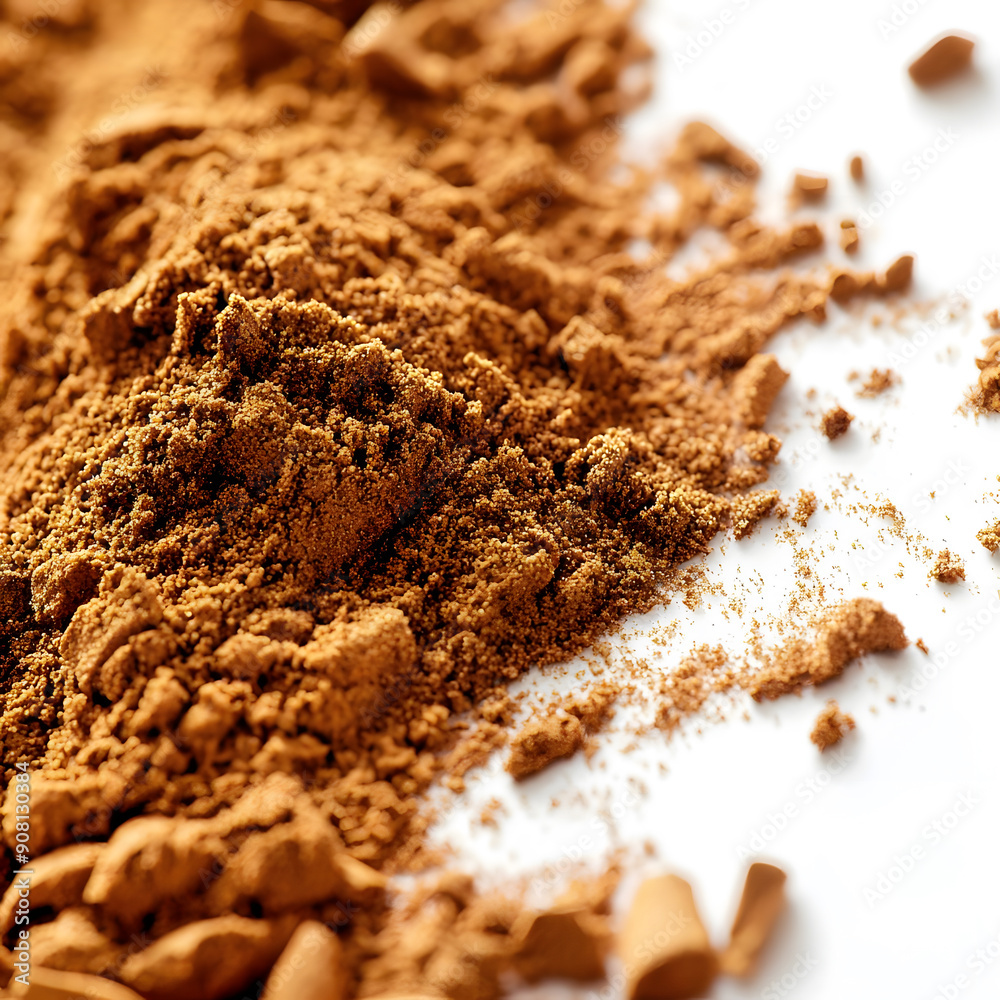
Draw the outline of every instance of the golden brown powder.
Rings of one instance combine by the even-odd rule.
[[[991,554],[996,552],[1000,545],[1000,519],[992,524],[980,530],[976,536],[980,542]]]
[[[930,572],[931,577],[941,583],[952,584],[965,580],[965,571],[963,559],[948,549],[943,549],[938,552]]]
[[[388,876],[433,864],[421,795],[444,769],[453,787],[508,740],[512,711],[497,687],[530,667],[578,653],[626,613],[653,605],[673,567],[707,550],[727,522],[741,538],[778,505],[777,491],[749,492],[766,479],[781,442],[761,429],[788,375],[764,349],[770,337],[800,316],[821,322],[827,300],[903,290],[913,263],[904,256],[883,274],[789,270],[824,242],[812,221],[771,229],[753,217],[754,160],[705,124],[688,125],[660,170],[611,181],[622,116],[643,97],[622,80],[650,54],[622,9],[587,0],[551,24],[542,11],[519,20],[494,4],[432,0],[392,13],[358,4],[71,3],[4,62],[0,192],[0,449],[8,472],[0,489],[0,737],[7,783],[18,763],[30,767],[37,954],[58,971],[112,975],[147,996],[224,997],[266,985],[266,997],[303,997],[319,981],[347,996],[402,989],[490,998],[517,951],[526,976],[553,970],[545,940],[574,941],[598,964],[607,945],[585,905],[524,918],[515,902],[475,896],[470,881],[452,873],[399,909],[390,907]],[[604,689],[514,737],[510,771],[519,778],[576,749],[609,717],[616,693]],[[820,636],[826,657],[808,676],[817,683],[866,648],[898,648],[879,606]],[[710,678],[679,670],[664,715],[692,710],[733,682],[721,660]],[[678,281],[662,269],[699,230],[722,233],[726,252]],[[680,192],[676,210],[650,216],[647,195],[664,178]],[[11,795],[2,810],[5,845],[17,844]],[[1,911],[10,917],[17,899],[7,871]]]
[[[818,717],[810,736],[811,741],[822,751],[840,742],[848,732],[855,728],[855,721],[850,715],[842,712],[835,700],[830,700]]]
[[[900,650],[908,644],[901,623],[879,603],[867,598],[859,598],[827,609],[817,624],[815,636],[808,640],[800,638],[793,639],[774,653],[760,671],[751,676],[746,686],[755,700],[773,699],[809,686],[822,684],[839,676],[850,662],[865,653]]]

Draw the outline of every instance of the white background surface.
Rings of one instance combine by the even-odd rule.
[[[920,331],[919,310],[880,327],[834,308],[824,326],[800,325],[771,345],[792,376],[767,427],[785,440],[778,482],[788,496],[801,487],[815,490],[822,503],[848,473],[873,503],[889,498],[935,550],[946,545],[966,559],[967,583],[949,587],[928,581],[928,562],[886,531],[887,521],[820,508],[805,537],[833,547],[814,566],[833,600],[868,595],[883,601],[932,652],[869,657],[826,688],[766,705],[727,711],[727,723],[695,720],[669,742],[657,731],[633,739],[625,712],[589,763],[581,754],[514,789],[501,761],[469,779],[469,793],[442,820],[436,833],[464,865],[496,881],[566,866],[569,857],[600,870],[612,849],[623,846],[629,874],[617,902],[620,915],[639,877],[670,869],[691,878],[706,924],[720,945],[725,940],[751,847],[788,870],[791,906],[757,976],[747,984],[720,980],[713,995],[722,998],[983,998],[1000,996],[1000,654],[1000,555],[989,557],[974,532],[999,517],[1000,417],[979,420],[956,412],[976,374],[974,359],[988,330],[981,314],[1000,305],[1000,272],[986,267],[987,283],[974,295],[961,291],[987,260],[999,261],[1000,7],[995,0],[809,3],[798,0],[654,0],[640,18],[659,53],[656,100],[633,121],[630,137],[640,151],[667,140],[686,119],[705,117],[749,150],[766,148],[763,217],[781,219],[791,172],[801,167],[829,175],[829,260],[844,261],[834,238],[840,217],[857,217],[899,178],[905,191],[863,234],[858,267],[883,267],[903,251],[917,254],[915,300],[956,306],[956,320]],[[791,547],[773,542],[778,523],[766,521],[755,537],[737,544],[720,536],[707,562],[712,578],[743,594],[749,612],[778,614],[795,586]],[[978,37],[976,73],[931,95],[916,90],[904,70],[913,55],[944,29],[963,29]],[[658,663],[667,671],[698,641],[722,642],[738,653],[747,626],[710,601],[692,613],[677,602],[633,625],[685,619]],[[818,754],[807,735],[828,696],[859,721],[839,757]],[[848,372],[895,367],[903,385],[873,400],[857,399]],[[858,416],[849,435],[832,445],[817,436],[818,415],[836,399]],[[615,991],[547,985],[525,996],[616,997]],[[855,150],[865,153],[869,183],[859,190],[848,180],[846,161]],[[505,802],[498,831],[478,824],[479,810],[495,795]],[[949,128],[958,135],[934,163],[912,160]],[[787,122],[814,88],[831,95],[793,127]],[[572,688],[572,677],[554,671],[526,682],[543,690]],[[706,45],[706,24],[727,8],[733,17]],[[782,811],[790,816],[779,832],[768,820]],[[653,860],[642,854],[647,839],[657,847]],[[908,857],[909,873],[892,869]]]

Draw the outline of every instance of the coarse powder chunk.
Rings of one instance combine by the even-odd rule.
[[[847,432],[853,420],[854,416],[838,405],[823,414],[821,425],[824,434],[828,439],[833,440],[841,436]]]
[[[810,740],[822,751],[840,742],[849,731],[855,729],[855,722],[852,716],[841,711],[838,704],[835,700],[830,700],[818,717],[810,736]]]
[[[73,972],[109,972],[141,992],[220,998],[254,988],[287,943],[292,964],[307,920],[338,928],[338,946],[317,938],[356,993],[393,961],[386,874],[426,863],[420,796],[449,757],[461,768],[505,743],[505,722],[489,719],[456,750],[464,712],[527,669],[576,654],[627,613],[653,605],[671,568],[706,551],[726,523],[748,532],[778,498],[758,491],[781,444],[761,429],[788,375],[764,349],[773,334],[799,318],[822,321],[828,299],[901,291],[913,265],[903,257],[880,275],[797,267],[824,244],[815,222],[769,228],[753,217],[755,161],[706,124],[689,124],[655,167],[625,167],[614,152],[624,116],[646,93],[626,84],[651,54],[630,25],[631,10],[591,0],[558,11],[519,12],[488,0],[432,0],[393,10],[340,0],[323,3],[72,0],[29,38],[12,19],[0,27],[20,40],[3,56],[0,166],[0,738],[7,784],[19,763],[31,769],[31,859],[49,868],[53,920],[32,928],[50,962]],[[462,925],[490,953],[513,921],[446,893],[440,897],[441,950],[419,966],[428,989],[455,966],[448,929]],[[701,230],[717,230],[726,248],[685,277],[667,277],[663,267]],[[468,995],[490,996],[499,971],[484,958],[468,971]],[[19,817],[9,794],[1,813],[9,884]],[[665,181],[679,194],[670,213],[649,212],[650,192]],[[879,648],[868,615],[844,649]],[[572,747],[594,720],[569,712]],[[828,674],[846,663],[830,632]]]
[[[954,584],[965,580],[965,571],[964,562],[960,556],[948,549],[943,549],[938,552],[930,572],[930,576],[939,582],[947,584]]]
[[[751,696],[758,701],[777,698],[785,694],[797,692],[808,686],[819,685],[838,677],[852,660],[866,653],[901,650],[908,644],[902,625],[894,615],[886,611],[880,603],[868,598],[859,598],[827,609],[817,623],[815,636],[809,640],[798,638],[788,642],[776,651],[761,670],[752,675],[749,685]]]

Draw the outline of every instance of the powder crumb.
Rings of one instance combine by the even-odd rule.
[[[965,572],[964,561],[956,554],[947,549],[943,549],[937,553],[936,559],[930,572],[930,576],[939,582],[947,584],[954,584],[965,580]]]
[[[1000,519],[992,524],[980,530],[976,536],[982,545],[993,555],[1000,547]]]
[[[840,233],[839,240],[841,248],[848,254],[854,254],[859,248],[859,233],[856,224],[853,220],[843,220],[840,225]]]
[[[774,651],[761,669],[749,679],[746,685],[755,701],[775,699],[786,694],[800,692],[804,687],[822,684],[839,676],[850,662],[866,653],[901,650],[908,644],[901,622],[878,602],[868,598],[858,598],[828,609],[817,623],[814,639],[796,638]]]
[[[990,328],[994,330],[1000,330],[1000,310],[994,309],[984,315]]]
[[[849,164],[849,172],[852,179],[855,183],[860,184],[864,181],[865,173],[864,161],[861,155],[855,155],[851,157]]]
[[[733,499],[731,506],[731,521],[734,538],[740,540],[752,534],[761,520],[774,512],[780,497],[780,491],[776,489],[765,491],[753,491]]]
[[[929,655],[929,650],[925,642],[922,638],[918,638],[915,642],[915,646],[925,655]]]
[[[600,683],[585,693],[574,697],[565,703],[564,707],[567,712],[578,719],[587,735],[592,735],[601,731],[614,715],[614,704],[620,693],[618,686],[611,683]]]
[[[800,171],[795,174],[793,182],[793,191],[806,200],[817,200],[823,197],[828,189],[828,178],[818,174]]]
[[[871,398],[884,392],[899,383],[900,377],[891,369],[880,369],[874,368],[866,378],[857,394],[862,397]]]
[[[974,40],[964,35],[947,34],[935,41],[909,65],[909,76],[919,87],[932,87],[951,79],[968,69],[971,65],[975,45]]]
[[[574,715],[543,719],[527,723],[511,740],[511,754],[506,768],[515,780],[519,781],[534,775],[557,760],[571,756],[584,746],[584,732],[582,723]]]
[[[813,491],[808,491],[803,489],[798,492],[796,499],[796,504],[792,519],[798,524],[803,527],[807,526],[810,518],[816,510],[818,505],[816,496]]]
[[[835,700],[830,700],[818,717],[810,736],[811,741],[822,751],[840,742],[847,733],[855,728],[855,721],[852,716],[841,711],[838,704]]]
[[[833,440],[841,436],[847,432],[853,420],[854,416],[838,405],[828,411],[823,415],[821,425],[823,433],[828,439]]]

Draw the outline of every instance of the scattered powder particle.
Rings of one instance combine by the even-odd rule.
[[[952,78],[970,67],[975,43],[970,37],[948,33],[935,41],[909,65],[910,78],[919,86],[926,87],[935,86]]]
[[[843,220],[840,225],[840,246],[847,254],[855,253],[859,248],[859,235],[856,223],[852,220]]]
[[[812,515],[817,510],[817,499],[813,491],[801,490],[797,494],[795,510],[792,519],[802,527],[806,527]]]
[[[833,440],[841,436],[847,432],[854,418],[855,417],[839,405],[827,411],[823,416],[821,425],[823,433],[828,439]]]
[[[980,542],[991,554],[996,552],[1000,546],[1000,519],[991,525],[984,528],[979,531],[976,536]]]
[[[855,721],[851,715],[841,712],[836,700],[830,700],[818,717],[810,736],[811,741],[822,751],[838,743],[847,733],[855,728]]]
[[[807,200],[817,200],[826,194],[828,187],[828,180],[826,176],[805,172],[799,172],[794,175],[793,187],[795,192]]]
[[[891,369],[876,369],[872,370],[863,383],[857,394],[862,397],[872,398],[884,392],[897,384],[900,380],[898,375]]]
[[[754,491],[738,497],[733,500],[731,508],[731,518],[733,535],[737,540],[742,539],[752,534],[759,522],[773,512],[780,497],[780,491],[776,489],[765,491]]]
[[[922,638],[918,638],[915,642],[915,646],[922,652],[926,655],[929,655],[929,650],[926,644]]]
[[[511,739],[511,754],[507,764],[507,771],[517,780],[522,780],[540,771],[555,761],[572,755],[584,745],[583,726],[577,717],[569,715],[564,717],[548,718],[528,723]]]
[[[501,801],[494,797],[488,801],[481,811],[480,816],[480,824],[498,829],[499,824],[496,816],[504,811],[503,805]]]
[[[948,549],[943,549],[938,552],[930,573],[931,577],[939,582],[947,584],[954,584],[965,580],[965,569],[963,560],[958,555],[953,553]]]
[[[618,952],[625,967],[627,980],[625,994],[628,1000],[661,1000],[665,998],[692,998],[707,995],[718,971],[718,959],[696,907],[691,886],[678,876],[666,875],[644,881],[638,889],[619,939]]]
[[[786,907],[785,890],[786,875],[781,869],[769,864],[757,862],[751,865],[748,871],[738,909],[731,929],[729,943],[721,957],[721,972],[736,976],[752,976],[756,970],[759,958],[773,931],[775,924]]]
[[[851,178],[854,182],[859,184],[863,182],[865,175],[864,161],[861,155],[853,155],[849,163],[849,170]]]
[[[906,647],[907,641],[902,624],[878,602],[867,598],[858,598],[828,609],[817,623],[814,639],[809,640],[798,638],[787,643],[772,654],[765,666],[748,681],[747,686],[755,701],[768,700],[799,691],[806,686],[819,685],[839,676],[850,662],[865,653],[900,650]]]
[[[724,649],[719,646],[704,645],[697,648],[668,673],[661,683],[659,691],[661,703],[656,715],[656,725],[668,732],[675,730],[684,719],[701,710],[712,694],[727,690],[733,682],[733,672],[727,668],[728,659]]]

